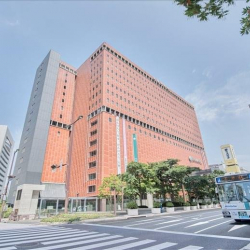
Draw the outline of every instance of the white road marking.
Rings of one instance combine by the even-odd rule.
[[[39,229],[37,228],[33,228],[29,230],[20,229],[18,230],[5,230],[4,232],[0,232],[0,237],[3,236],[7,236],[14,235],[19,234],[17,235],[30,233],[37,232],[50,232],[57,231],[55,232],[61,231],[65,231],[69,229],[63,228],[58,228],[52,227],[50,228],[43,228]],[[71,229],[77,231],[80,229]]]
[[[236,230],[243,227],[248,226],[246,225],[236,225],[232,227],[228,232]]]
[[[200,222],[190,225],[184,228],[194,227],[195,226],[206,224],[212,221],[223,219],[225,218],[221,217],[219,218],[218,218],[210,220],[204,222]]]
[[[142,249],[144,250],[157,250],[155,249],[159,250],[167,248],[178,244],[176,243],[166,242],[164,243],[160,243],[162,244],[155,245],[151,247],[145,248]]]
[[[237,240],[246,241],[250,241],[250,238],[238,237],[231,236],[215,235],[201,234],[182,232],[173,231],[157,230],[153,229],[149,229],[137,228],[129,227],[125,229],[129,230],[151,232],[159,232],[167,234],[182,235],[200,237],[210,238],[227,239]],[[104,227],[111,228],[124,229],[124,227],[119,226],[107,225],[97,224],[85,223],[80,224],[83,225],[97,227]],[[227,223],[229,222],[228,220]]]
[[[239,250],[249,250],[250,248],[250,243],[248,244]]]
[[[229,223],[229,221],[225,221],[227,222],[224,222],[211,226],[204,229],[200,230],[194,233],[196,234],[200,232],[204,231],[208,229],[213,228],[226,223]]]
[[[190,245],[190,246],[185,247],[178,250],[198,250],[204,248],[199,246],[194,246]]]
[[[166,216],[168,217],[153,219],[144,220],[141,222],[142,221],[138,221],[138,223],[132,223],[134,224],[125,225],[128,227],[138,225],[150,223],[153,221],[155,222],[160,221],[161,221],[166,218],[171,217],[175,217],[173,216]]]
[[[191,222],[193,222],[193,220],[188,220],[190,221],[186,221],[177,223],[170,225],[157,228],[154,229],[157,230],[164,228],[171,227],[176,225],[185,224]],[[206,217],[204,217],[198,220],[205,219],[209,218],[214,217],[219,215],[213,215],[215,216],[211,216],[204,218]]]
[[[78,237],[74,237],[74,235],[69,239],[57,240],[42,242],[42,244],[47,245],[49,245],[54,244],[67,242],[72,241],[88,239],[93,238],[105,236],[111,235],[107,233],[105,233],[99,234],[95,232],[95,234],[85,236],[85,235]]]
[[[118,250],[116,249],[123,250],[128,249],[130,248],[139,246],[151,243],[153,243],[151,242],[155,240],[144,240],[136,242],[123,245],[111,248],[105,249],[106,250]],[[158,248],[153,248],[156,249],[158,250]]]
[[[81,250],[85,250],[92,249],[100,247],[109,246],[107,245],[112,245],[128,241],[136,239],[136,238],[131,237],[129,238],[119,239],[114,241],[101,243],[96,244],[92,245],[90,245],[83,247],[76,248],[72,248],[70,249]],[[149,243],[155,242],[155,240],[145,240],[145,242]],[[123,246],[119,246],[115,249],[121,249],[123,248],[119,248]],[[145,244],[147,243],[143,243]]]
[[[115,239],[113,242],[113,239],[122,238],[122,236],[120,235],[116,235],[112,236],[104,237],[93,239],[85,240],[76,242],[72,242],[64,244],[50,246],[33,249],[36,250],[45,250],[60,249],[66,247],[70,247],[70,249],[84,249],[84,247],[84,246],[78,247],[76,248],[75,246],[84,244],[93,243],[101,241],[104,241],[109,240],[109,241],[105,243],[111,243],[116,241]],[[125,238],[127,239],[122,239],[116,240],[119,241],[123,241],[121,240],[128,241],[133,239],[137,239],[135,238]],[[97,244],[94,244],[86,246],[85,247],[92,246],[96,245]]]
[[[10,236],[0,237],[0,241],[1,243],[9,241],[10,239],[13,240],[13,238],[16,239],[25,238],[23,239],[33,238],[37,236],[48,235],[56,235],[56,237],[58,237],[59,231],[54,231],[56,232],[41,232],[31,233],[31,232],[27,234],[28,233],[13,236],[13,235]],[[65,231],[61,232],[60,230],[60,235],[74,234],[80,234],[85,232],[87,231],[82,231],[78,230],[76,231],[72,231],[72,232],[68,230],[69,231]]]
[[[14,239],[10,240],[10,239],[2,241],[1,239],[1,247],[6,246],[10,246],[14,244],[16,245],[17,244],[30,243],[39,241],[43,241],[45,238],[45,240],[49,240],[49,238],[54,238],[56,234],[52,233],[54,234],[38,236],[34,237],[32,236],[28,238],[32,238],[32,240],[27,240],[27,237],[26,237],[23,239]],[[66,235],[64,236],[72,235],[72,237],[74,236],[76,232],[72,231],[74,232],[58,232],[58,237]],[[7,243],[4,243],[5,242]],[[5,244],[2,244],[3,243]]]
[[[156,224],[156,225],[165,224],[173,222],[182,221],[180,220],[170,220],[172,221],[168,221]]]

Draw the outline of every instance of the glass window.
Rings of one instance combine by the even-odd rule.
[[[231,184],[218,185],[220,201],[225,202],[236,201],[237,199],[236,189],[235,184],[231,183]]]
[[[240,182],[242,183],[237,183],[235,184],[236,186],[237,191],[239,200],[242,202],[250,202],[250,182]]]

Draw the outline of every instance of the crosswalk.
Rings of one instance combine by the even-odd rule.
[[[9,230],[4,230],[0,231],[0,249],[8,250],[29,249],[43,250],[62,249],[70,249],[79,250],[96,249],[117,250],[134,249],[157,250],[165,249],[192,250],[199,250],[204,247],[191,245],[183,247],[183,246],[178,247],[178,243],[172,242],[158,242],[157,240],[149,239],[141,239],[134,237],[127,237],[120,235],[83,230],[66,227],[52,226],[41,226],[39,227],[31,227],[23,229]]]

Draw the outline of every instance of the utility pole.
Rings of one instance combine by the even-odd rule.
[[[14,160],[16,154],[19,150],[20,149],[16,149],[13,155],[11,166],[9,171],[8,175],[7,179],[8,177],[7,185],[6,185],[4,193],[2,195],[1,200],[2,208],[1,206],[0,217],[0,223],[2,218],[6,202],[7,195],[8,189],[9,184],[11,180],[15,178],[16,177],[11,175],[13,166]],[[5,200],[4,198],[5,196]]]

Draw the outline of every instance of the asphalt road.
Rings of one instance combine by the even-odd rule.
[[[70,249],[77,249],[81,250],[88,249],[96,249],[100,250],[105,249],[113,250],[134,249],[161,250],[159,249],[176,250],[223,250],[250,249],[250,224],[245,223],[243,224],[236,223],[230,218],[224,219],[221,214],[221,210],[210,210],[206,211],[198,211],[194,212],[170,215],[165,214],[160,216],[135,218],[131,219],[91,223],[83,223],[66,225],[48,226],[33,226],[20,229],[4,230],[0,230],[0,248],[5,250],[32,249],[48,250],[57,249],[63,250]]]

